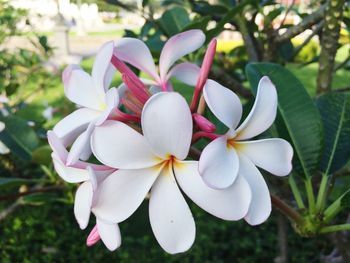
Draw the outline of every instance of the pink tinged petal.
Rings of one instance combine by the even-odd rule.
[[[196,232],[195,223],[191,212],[185,200],[178,187],[173,174],[171,165],[167,167],[165,167],[152,188],[149,205],[149,216],[152,229],[157,240],[161,247],[168,253],[173,254],[184,252],[188,250],[192,245],[194,241]]]
[[[89,159],[90,156],[92,152],[91,150],[90,141],[91,135],[93,131],[95,126],[94,122],[91,122],[88,127],[86,131],[80,134],[73,144],[68,155],[67,159],[66,164],[70,166],[75,164],[79,159],[85,160]]]
[[[80,66],[75,64],[71,64],[73,65],[69,65],[63,70],[62,75],[62,81],[64,85],[67,85],[69,80],[71,76],[72,71],[77,69],[82,70]]]
[[[95,87],[92,79],[89,74],[80,69],[74,69],[70,74],[70,78],[66,82],[64,88],[65,94],[69,100],[81,106],[86,107],[91,109],[100,110],[101,103],[103,103]]]
[[[233,147],[227,145],[227,140],[225,136],[216,139],[207,145],[204,149],[200,157],[199,164],[199,172],[203,179],[206,184],[210,187],[217,189],[223,189],[228,187],[233,184],[237,176],[239,168],[239,162],[237,154]]]
[[[114,47],[114,41],[109,41],[101,46],[97,54],[93,65],[91,74],[96,90],[99,94],[103,100],[105,93],[108,89],[114,75],[115,71],[115,67],[111,63],[111,59],[113,55]]]
[[[62,162],[65,163],[68,155],[68,152],[64,146],[62,142],[55,133],[55,132],[50,130],[50,131],[47,132],[47,136],[48,140],[50,146],[53,151]]]
[[[269,216],[271,212],[271,202],[269,190],[264,179],[258,169],[254,165],[248,158],[241,154],[239,155],[240,163],[240,169],[239,174],[246,179],[248,183],[252,193],[252,198],[248,213],[246,214],[245,219],[250,225],[257,225],[263,223]]]
[[[112,88],[107,92],[106,97],[106,108],[101,114],[98,118],[95,124],[97,126],[98,126],[104,123],[110,115],[115,108],[118,107],[119,103],[119,93],[117,89],[116,88]]]
[[[275,119],[277,111],[277,94],[276,89],[274,85],[268,77],[264,76],[259,82],[257,94],[256,99],[251,111],[245,120],[236,131],[237,135],[236,140],[243,140],[251,138],[256,136],[260,134],[266,130],[271,126]]]
[[[79,168],[66,166],[61,160],[54,152],[52,155],[52,157],[55,170],[60,177],[65,181],[69,183],[78,183],[83,182],[89,180],[89,175],[87,171],[87,170]]]
[[[103,221],[98,218],[96,218],[96,223],[99,235],[102,241],[109,250],[112,251],[116,250],[121,244],[121,236],[119,227],[117,224],[113,224],[107,223]]]
[[[164,46],[160,56],[159,62],[160,76],[162,82],[166,82],[166,76],[170,68],[177,60],[186,55],[196,50],[202,46],[205,40],[205,34],[200,30],[193,29],[195,30],[191,30],[177,34],[169,39]]]
[[[206,83],[204,87],[204,91],[203,92],[205,100],[208,106],[215,116],[223,123],[229,128],[234,129],[238,124],[241,118],[242,114],[242,106],[240,101],[237,95],[233,92],[218,83],[214,81],[209,79]]]
[[[203,181],[198,172],[198,162],[194,161],[182,161],[184,162],[179,162],[174,165],[174,170],[177,181],[180,187],[191,200],[204,210],[217,217],[226,220],[239,220],[243,218],[248,211],[251,200],[251,196],[252,194],[248,184],[244,177],[238,176],[233,184],[226,189],[218,190],[208,187]]]
[[[86,245],[89,247],[94,245],[101,239],[100,236],[98,232],[97,225],[95,225],[93,229],[91,231],[86,241]]]
[[[195,64],[191,63],[185,63],[187,62],[178,64],[171,69],[166,78],[167,82],[169,79],[173,77],[182,82],[186,84],[191,86],[195,86],[198,80],[200,68]]]
[[[93,207],[93,211],[96,216],[106,221],[116,223],[122,222],[133,214],[143,201],[160,172],[161,167],[152,167],[152,168],[129,170],[118,170],[106,178],[100,185],[96,193],[95,202]]]
[[[159,79],[153,59],[151,54],[148,48],[141,40],[133,38],[121,38],[116,43],[115,50],[114,54],[121,60],[126,62],[146,73],[156,80],[158,81]]]
[[[103,125],[95,128],[92,137],[91,142],[92,150],[97,159],[108,166],[123,169],[137,169],[154,166],[160,162],[161,160],[154,155],[148,143],[144,137],[133,129],[125,124],[117,121],[106,121]]]
[[[290,144],[286,141],[282,139],[276,138],[271,139],[267,139],[252,141],[239,142],[235,142],[236,147],[238,152],[243,154],[251,160],[254,164],[263,169],[275,175],[280,176],[285,176],[289,174],[292,169],[292,165],[293,149]]]
[[[85,131],[89,123],[99,117],[101,113],[97,111],[85,108],[82,108],[75,111],[67,116],[55,125],[53,130],[57,136],[61,139],[64,145],[70,145],[81,133]]]
[[[92,202],[93,194],[93,189],[91,184],[88,180],[87,182],[82,183],[78,188],[75,196],[74,211],[75,216],[81,229],[85,229],[87,226],[89,222],[90,215]]]
[[[216,128],[216,126],[211,122],[203,116],[199,114],[195,113],[193,114],[192,115],[193,119],[196,124],[202,131],[209,132],[214,132]]]
[[[142,113],[141,122],[144,136],[146,137],[154,153],[163,158],[166,158],[172,155],[181,160],[186,158],[188,154],[191,142],[193,125],[191,113],[186,101],[180,94],[173,92],[161,92],[152,96],[145,105]]]

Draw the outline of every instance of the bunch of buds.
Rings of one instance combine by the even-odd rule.
[[[167,252],[173,254],[187,251],[194,243],[196,232],[195,221],[183,194],[204,210],[220,219],[234,221],[242,219],[252,225],[262,224],[271,213],[271,202],[268,188],[258,167],[278,176],[284,176],[290,174],[293,151],[288,142],[278,138],[250,140],[268,129],[275,120],[277,108],[277,93],[275,87],[267,76],[260,80],[255,102],[247,118],[240,124],[242,105],[236,94],[208,77],[215,54],[217,40],[211,41],[205,54],[201,67],[191,63],[176,63],[179,59],[201,47],[206,40],[201,30],[190,30],[171,37],[165,44],[160,56],[158,71],[147,45],[138,39],[126,38],[104,44],[98,52],[90,76],[77,65],[67,66],[62,76],[66,98],[78,105],[78,109],[60,121],[47,136],[53,151],[52,156],[56,172],[68,183],[80,183],[75,197],[74,214],[82,230],[88,226],[91,212],[96,218],[96,224],[87,239],[87,245],[91,246],[100,240],[111,250],[117,249],[121,244],[119,225],[133,214],[145,199],[149,197],[149,219],[154,234],[161,247]],[[183,96],[173,90],[172,78],[194,87],[192,100],[189,105]],[[217,127],[203,115],[205,105],[228,130],[223,134],[214,133]],[[117,88],[110,88],[111,81],[117,70],[122,76],[123,83]],[[207,144],[201,154],[192,147],[200,138],[207,138]],[[130,69],[131,65],[150,77],[146,79],[140,78]]]

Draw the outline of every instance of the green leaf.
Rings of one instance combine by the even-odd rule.
[[[200,30],[205,31],[210,20],[211,20],[210,16],[203,16],[205,17],[200,17],[194,20],[184,28],[183,27],[183,31],[186,31],[192,29],[202,29]]]
[[[318,111],[312,100],[299,80],[291,73],[286,69],[279,65],[270,63],[253,63],[247,65],[246,70],[247,77],[254,92],[256,92],[259,80],[264,76],[268,76],[275,85],[278,93],[278,115],[275,123],[279,136],[288,140],[293,144],[294,152],[294,167],[296,172],[300,175],[310,177],[318,164],[322,147],[322,136],[323,136],[321,119]]]
[[[24,204],[33,205],[43,205],[56,200],[58,198],[56,194],[54,193],[32,193],[34,194],[27,195],[22,198],[22,200]]]
[[[319,97],[316,102],[322,117],[324,128],[324,146],[323,153],[320,164],[320,168],[325,174],[329,174],[333,173],[341,168],[346,164],[350,157],[350,94],[332,92]]]
[[[0,188],[6,188],[15,186],[19,186],[19,185],[32,183],[38,181],[33,179],[15,178],[0,178]]]
[[[180,32],[190,23],[190,19],[188,14],[186,10],[184,8],[180,7],[175,7],[171,9],[164,12],[160,19],[158,21],[160,25],[163,30],[169,37],[174,35]]]
[[[27,122],[20,118],[12,116],[7,117],[0,117],[0,121],[5,122],[5,128],[0,134],[0,140],[10,149],[12,153],[16,155],[20,158],[24,160],[31,160],[31,154],[33,150],[37,147],[38,143],[38,139],[36,134],[32,128],[28,126]]]
[[[219,35],[225,28],[224,29],[225,24],[231,22],[229,21],[234,21],[234,17],[238,14],[241,13],[246,6],[253,3],[255,1],[253,0],[246,0],[248,1],[243,1],[239,4],[226,13],[213,29],[207,31],[206,34],[206,43],[210,42],[211,39]]]

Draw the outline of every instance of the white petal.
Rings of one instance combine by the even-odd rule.
[[[169,69],[177,60],[186,55],[196,50],[202,46],[205,40],[205,34],[200,30],[193,29],[195,30],[191,30],[184,32],[180,33],[170,38],[166,43],[163,48],[159,61],[160,76],[163,81],[165,80]]]
[[[68,155],[66,163],[70,166],[74,164],[80,159],[85,160],[89,159],[90,156],[92,152],[91,150],[90,141],[91,135],[94,129],[95,125],[92,121],[88,127],[86,131],[80,134],[73,144]]]
[[[133,214],[136,209],[137,209],[144,199],[160,172],[161,167],[151,167],[153,168],[130,170],[118,170],[106,178],[99,186],[95,196],[93,211],[96,216],[109,222],[118,223],[123,221]]]
[[[91,110],[86,108],[82,108],[75,111],[67,116],[55,125],[53,130],[57,136],[61,139],[64,145],[69,145],[87,128],[89,123],[97,118],[101,114],[99,111]]]
[[[200,68],[195,64],[191,63],[180,63],[172,68],[168,74],[167,79],[171,79],[169,78],[174,77],[178,80],[186,84],[191,86],[195,86],[197,82],[199,75]]]
[[[239,122],[241,118],[242,114],[242,106],[240,101],[238,97],[235,93],[216,82],[212,80],[208,79],[204,87],[203,93],[206,102],[208,106],[213,113],[221,122],[225,124],[228,128],[235,129]]]
[[[166,158],[170,155],[174,156],[178,159],[183,159],[187,157],[191,142],[192,134],[192,118],[190,110],[186,101],[180,94],[173,92],[162,92],[154,95],[148,100],[144,107],[141,119],[143,134],[147,139],[153,150],[158,156]]]
[[[192,245],[194,241],[196,232],[194,219],[190,210],[176,183],[171,166],[169,166],[164,168],[164,169],[152,188],[149,205],[149,216],[152,229],[158,242],[165,251],[172,254],[180,253],[188,250]]]
[[[263,169],[275,175],[280,176],[286,176],[291,172],[292,166],[293,149],[290,144],[286,141],[282,139],[276,138],[271,139],[266,139],[253,141],[239,142],[235,142],[237,152],[242,153],[250,159],[254,164]]]
[[[96,89],[92,80],[91,76],[84,71],[80,69],[75,69],[71,71],[69,79],[66,80],[64,87],[65,94],[69,100],[77,104],[91,109],[100,110],[101,105],[103,102]]]
[[[240,163],[240,169],[239,174],[244,177],[247,181],[250,187],[252,194],[252,200],[247,214],[244,219],[251,225],[257,225],[263,223],[269,216],[271,212],[271,202],[269,190],[264,179],[258,169],[254,165],[248,158],[241,154],[239,155]]]
[[[116,48],[114,53],[119,59],[128,63],[146,73],[156,80],[159,79],[152,56],[148,48],[141,40],[133,38],[121,38],[116,43]]]
[[[93,66],[91,75],[96,89],[102,100],[105,95],[105,93],[108,89],[114,75],[115,71],[115,67],[111,63],[111,59],[113,55],[114,47],[114,41],[110,41],[102,45],[97,54]]]
[[[91,142],[92,150],[97,159],[108,166],[123,169],[139,169],[153,166],[162,161],[153,154],[146,139],[140,134],[125,124],[117,121],[106,121],[104,124],[95,128],[93,133]]]
[[[75,217],[78,222],[81,229],[85,229],[88,225],[90,216],[91,208],[93,193],[93,189],[91,183],[87,181],[87,182],[82,183],[78,188],[75,196],[74,211]]]
[[[111,251],[113,251],[120,247],[121,243],[121,236],[119,227],[117,224],[113,224],[107,223],[100,219],[96,218],[96,222],[99,235],[101,239],[107,248]]]
[[[266,130],[271,126],[275,119],[277,111],[277,94],[276,89],[274,85],[267,76],[261,78],[259,83],[258,88],[256,99],[251,111],[245,120],[236,131],[237,135],[235,139],[239,140],[243,140],[251,138],[260,134]]]
[[[74,166],[75,167],[70,167],[64,164],[60,158],[54,153],[52,153],[52,157],[55,169],[59,176],[64,180],[69,183],[78,183],[90,180],[90,175],[86,169],[89,165],[93,169],[96,175],[98,183],[101,181],[116,170],[105,166],[100,165],[96,165],[78,161]]]
[[[233,184],[228,188],[220,190],[212,189],[205,184],[198,173],[198,162],[194,161],[184,161],[175,164],[174,169],[175,175],[178,183],[187,196],[200,207],[209,213],[219,218],[226,220],[238,220],[244,217],[248,211],[251,199],[251,192],[248,184],[242,176],[238,176]]]
[[[216,139],[207,145],[204,149],[200,157],[199,164],[199,172],[203,179],[206,184],[211,187],[215,189],[221,189],[226,188],[233,184],[237,176],[239,167],[239,163],[237,154],[233,147],[227,146],[227,138],[223,136]]]
[[[87,170],[79,168],[71,167],[65,165],[55,153],[53,153],[52,156],[55,169],[58,175],[65,181],[71,183],[76,183],[83,182],[89,180],[89,175],[87,171]]]
[[[107,92],[106,97],[106,108],[97,119],[96,124],[98,126],[105,122],[111,113],[119,104],[119,92],[116,88],[112,88]]]

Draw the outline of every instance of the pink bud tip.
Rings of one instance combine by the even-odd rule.
[[[91,246],[95,245],[100,239],[100,236],[98,232],[97,225],[95,225],[93,229],[91,231],[87,239],[86,244],[86,245],[90,247]]]
[[[207,132],[214,132],[216,128],[216,126],[207,119],[201,115],[196,113],[192,114],[194,121],[201,130]]]

